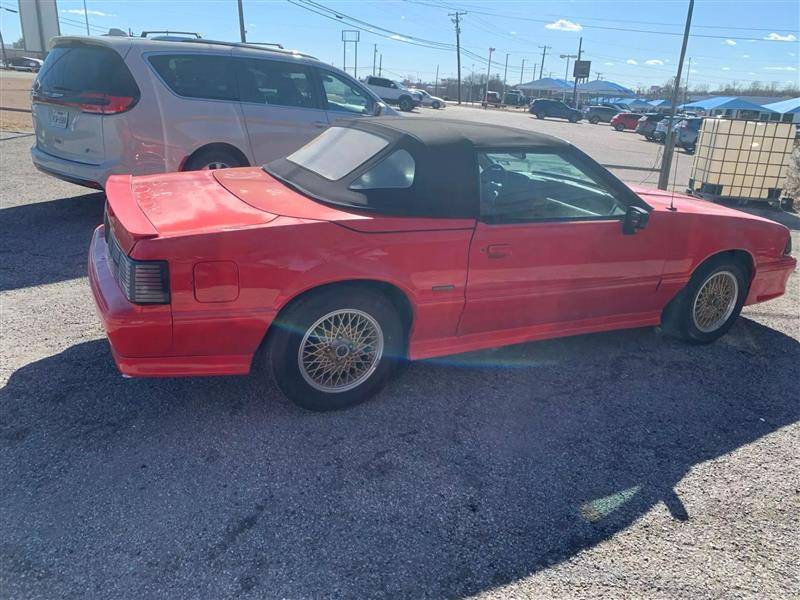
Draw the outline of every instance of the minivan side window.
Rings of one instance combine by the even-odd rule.
[[[260,59],[241,59],[236,62],[240,98],[242,102],[289,107],[310,108],[320,108],[320,102],[314,86],[310,68],[304,65],[280,61]]]
[[[372,113],[374,101],[366,92],[351,82],[334,73],[324,70],[318,70],[327,105],[327,110],[347,113],[368,114]]]
[[[216,55],[187,54],[183,55],[156,55],[149,57],[149,61],[171,90],[178,95],[191,98],[196,98],[220,100],[234,100],[238,98],[234,73],[232,58]]]

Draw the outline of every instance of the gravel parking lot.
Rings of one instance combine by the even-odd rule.
[[[30,135],[2,134],[0,138],[0,309],[2,313],[0,417],[0,598],[354,598],[797,597],[800,593],[798,519],[800,512],[800,402],[800,287],[795,273],[785,297],[749,308],[727,336],[709,347],[691,347],[643,329],[541,342],[411,364],[373,401],[343,413],[305,413],[282,398],[273,384],[257,377],[126,381],[119,376],[95,313],[84,270],[91,230],[102,220],[103,196],[38,174],[29,162]],[[602,126],[536,120],[519,113],[448,107],[444,116],[509,123],[566,137],[615,170],[627,182],[658,179],[651,170],[659,147]],[[761,209],[791,228],[796,256],[800,247],[800,217]],[[678,187],[685,184],[688,159],[679,159]]]

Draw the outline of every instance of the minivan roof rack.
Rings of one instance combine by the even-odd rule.
[[[251,42],[245,43],[206,39],[194,39],[184,38],[179,40],[172,40],[190,43],[197,43],[217,45],[231,47],[247,48],[270,52],[299,56],[316,60],[319,60],[311,55],[297,51],[284,49],[282,45],[275,43],[265,43]]]
[[[202,37],[199,33],[195,32],[181,31],[159,30],[155,30],[151,31],[142,31],[141,36],[142,38],[146,38],[153,34],[165,35],[169,36],[174,35],[183,35],[194,36],[195,39],[202,39]]]

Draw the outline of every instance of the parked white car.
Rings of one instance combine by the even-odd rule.
[[[416,88],[409,88],[412,93],[417,93],[421,95],[422,99],[422,106],[430,107],[436,109],[438,109],[446,107],[446,102],[441,98],[432,95],[425,90]]]
[[[152,38],[98,37],[57,37],[32,88],[32,109],[36,140],[31,152],[35,167],[56,177],[94,188],[103,188],[110,174],[138,174],[257,165],[291,154],[341,117],[367,117],[397,113],[364,85],[343,72],[307,55],[278,48],[196,39],[156,40]]]
[[[402,111],[411,111],[415,107],[420,105],[423,99],[421,94],[413,91],[404,86],[401,82],[375,76],[368,76],[363,80],[367,86],[384,101],[390,104],[397,104]]]

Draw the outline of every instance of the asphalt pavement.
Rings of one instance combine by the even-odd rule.
[[[375,400],[350,410],[331,414],[308,414],[284,400],[271,380],[257,377],[132,380],[120,378],[95,313],[84,268],[91,231],[102,219],[103,195],[43,176],[29,164],[30,136],[0,138],[0,507],[0,598],[9,598],[515,598],[787,598],[799,596],[800,432],[800,292],[796,273],[785,297],[747,309],[728,335],[712,346],[689,346],[644,329],[567,338],[414,363],[397,376]],[[531,121],[517,113],[527,126],[560,132],[606,163],[646,166],[656,146],[600,126]],[[461,118],[510,119],[498,112],[448,108],[444,113]],[[800,247],[798,215],[760,210],[792,227],[795,251]]]

